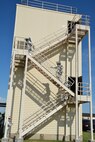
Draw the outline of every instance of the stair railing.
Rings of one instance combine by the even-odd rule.
[[[79,82],[78,85],[78,90],[80,93],[80,95],[90,95],[90,88],[89,83],[83,82]]]
[[[68,27],[71,26],[72,26],[71,29],[72,29],[73,25],[68,23],[68,26],[64,26],[64,27],[49,35],[45,37],[41,40],[33,43],[33,44],[35,48],[33,53],[32,54],[34,55],[36,51],[38,54],[39,51],[47,46],[51,47],[53,42],[55,42],[57,40],[59,43],[60,39],[61,38],[62,38],[68,34]],[[15,37],[15,45],[14,43],[15,47],[15,48],[19,49],[23,49],[26,50],[24,49],[28,50],[27,49],[25,45],[25,37]],[[74,15],[73,19],[71,21],[73,22],[77,20],[78,16],[76,15]]]
[[[59,4],[49,2],[38,0],[21,0],[21,2],[22,4],[34,7],[45,9],[56,11],[70,13],[74,13],[72,14],[77,13],[77,8],[70,6]]]
[[[58,41],[59,42],[61,37],[62,39],[67,33],[66,34],[67,30],[66,27],[67,29],[66,25],[65,27],[60,29],[53,33],[45,37],[39,41],[33,43],[35,50],[34,48],[33,56],[35,52],[36,53],[37,52],[38,54],[40,50],[44,48],[49,47],[53,44],[51,43]],[[25,45],[25,37],[15,37],[15,48],[20,49],[28,50],[27,49],[27,47]]]
[[[50,95],[49,100],[50,98],[49,102],[42,103],[44,104],[41,106],[42,110],[45,106],[48,106],[46,105],[50,102],[54,102],[52,101],[58,98],[57,94],[56,96],[55,93],[50,90]],[[38,79],[31,74],[31,76],[32,76],[36,79],[36,83],[37,83],[39,87],[40,85],[40,89],[43,89],[44,92],[45,88],[43,88],[41,84],[42,84]],[[63,93],[63,95],[65,91],[62,91],[61,94]],[[66,92],[65,94],[67,95]],[[30,78],[30,77],[29,76],[29,78]],[[26,120],[27,120],[27,119],[26,118]]]
[[[72,30],[73,31],[75,24],[75,23],[78,24],[89,25],[90,23],[90,17],[87,15],[76,15],[76,13],[71,21],[72,24],[69,23],[68,25],[63,28],[60,29],[55,32],[54,33],[47,36],[41,40],[36,42],[35,41],[33,45],[35,46],[34,52],[31,53],[34,55],[35,55],[36,51],[38,54],[40,50],[44,48],[49,46],[50,47],[53,45],[51,44],[57,40],[58,41],[60,41],[60,39],[67,35],[69,34],[67,33],[71,33]],[[14,48],[27,50],[26,46],[25,45],[25,37],[15,37],[15,41]],[[69,30],[68,32],[68,27],[70,27],[70,32]]]
[[[48,101],[46,105],[42,105],[44,106],[40,108],[42,109],[40,109],[34,113],[26,119],[24,120],[24,124],[22,125],[31,124],[29,123],[34,122],[35,118],[40,119],[41,119],[42,116],[43,118],[43,114],[44,116],[47,112],[48,111],[52,108],[52,110],[55,105],[55,104],[50,101]]]
[[[22,128],[23,132],[26,128],[27,130],[27,126],[28,127],[31,125],[35,125],[35,123],[39,120],[44,117],[52,111],[57,108],[57,106],[61,105],[61,104],[66,102],[66,101],[69,99],[64,97],[64,98],[62,101],[61,98],[59,95],[55,100],[53,100],[52,104],[51,101],[49,102],[48,103],[46,106],[45,105],[43,110],[42,108],[40,109],[29,117],[29,119],[28,117],[26,123],[25,120]]]
[[[45,102],[41,107],[41,109],[45,109],[46,106],[51,103],[54,104],[54,102],[53,101],[56,99],[57,100],[59,96],[56,95],[50,90],[50,100],[48,102]],[[45,88],[42,87],[42,85],[41,85],[42,83],[35,76],[33,76],[32,73],[31,76],[33,76],[33,77],[31,77],[31,79],[33,79],[34,80],[34,83],[36,81],[37,84],[38,84],[38,86],[40,86],[40,89],[43,89],[44,92]],[[64,91],[60,93],[64,93]],[[24,120],[26,121],[27,119]],[[30,78],[30,75],[29,78]],[[33,78],[34,78],[34,79]],[[38,112],[39,112],[39,111]],[[31,117],[31,116],[30,116]],[[29,118],[28,118],[29,119]]]
[[[53,76],[58,77],[56,76],[56,72],[54,70],[51,71],[51,69],[52,67],[56,67],[56,65],[54,65],[54,63],[49,60],[48,58],[46,58],[46,56],[44,54],[41,53],[40,54],[39,56],[36,56],[34,57],[44,68],[47,69]],[[69,88],[71,86],[74,84],[74,80],[70,77],[69,77],[63,73],[64,74],[64,77],[63,77],[63,74],[62,77],[60,77],[60,81],[65,84],[64,85]],[[74,25],[73,25],[75,23],[71,24],[72,25],[72,28],[71,29],[74,30]],[[76,15],[74,16],[74,18],[73,18],[74,21],[76,19]],[[43,59],[43,61],[46,61],[47,60],[47,62],[41,63]],[[54,66],[52,66],[52,62]],[[41,59],[39,57],[41,57]],[[72,31],[71,31],[72,32]],[[47,59],[48,59],[48,60]]]
[[[40,54],[41,56],[41,58],[38,58],[36,55],[34,59],[43,67],[56,78],[59,79],[59,81],[65,85],[65,86],[69,88],[71,86],[74,84],[74,80],[70,77],[68,77],[68,75],[63,72],[62,75],[61,77],[60,75],[60,79],[57,77],[57,65],[53,62],[48,59],[47,58],[44,54]],[[42,63],[42,60],[45,61],[47,61]]]

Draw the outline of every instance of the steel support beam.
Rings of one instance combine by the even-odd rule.
[[[23,140],[22,136],[22,132],[23,118],[23,112],[24,108],[23,110],[24,106],[24,98],[25,94],[26,80],[27,69],[28,59],[26,54],[26,56],[25,68],[24,73],[23,86],[22,94],[21,99],[21,105],[19,106],[21,106],[20,110],[21,108],[20,119],[20,126],[19,133],[19,137],[18,141],[21,141],[22,138]]]
[[[90,29],[89,27],[88,34],[88,58],[89,62],[88,60],[89,64],[89,78],[90,92],[90,115],[91,129],[91,141],[90,139],[91,142],[94,141],[93,138],[93,120],[92,107],[92,80],[91,67],[91,47],[90,34]]]
[[[78,142],[79,140],[79,127],[78,114],[79,116],[78,111],[79,113],[78,108],[79,110],[78,105],[78,35],[77,26],[76,28],[76,34],[75,32],[76,38],[75,37],[76,43],[76,48],[75,61],[75,69],[76,83],[76,91],[75,89],[76,95],[76,126],[75,124],[76,130],[76,139],[75,137],[76,140],[74,141]]]

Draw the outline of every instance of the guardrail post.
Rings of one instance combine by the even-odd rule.
[[[24,73],[23,85],[23,89],[21,98],[20,111],[21,111],[20,114],[20,124],[19,133],[19,137],[17,141],[19,142],[23,141],[22,134],[22,128],[23,120],[23,116],[24,102],[25,91],[26,83],[26,78],[27,70],[28,58],[26,54],[26,56],[25,66]]]
[[[79,120],[78,122],[79,116],[78,118],[79,114],[78,101],[78,38],[77,25],[76,28],[76,34],[75,32],[76,36],[76,47],[75,60],[75,69],[76,83],[76,105],[75,103],[76,109],[76,136],[75,141],[78,142],[79,142]]]

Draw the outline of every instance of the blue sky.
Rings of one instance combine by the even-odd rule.
[[[0,98],[6,99],[7,94],[8,84],[9,75],[10,67],[11,55],[12,43],[14,28],[15,17],[16,7],[16,3],[20,3],[20,0],[1,0],[0,3]],[[95,33],[95,1],[87,0],[43,0],[45,1],[54,2],[52,3],[57,3],[61,4],[75,7],[78,9],[78,13],[88,15],[90,16],[91,34],[91,42],[92,60],[92,76],[93,94],[93,111],[95,114],[95,64],[94,66],[95,60],[95,37],[94,39]],[[84,81],[87,81],[87,79],[86,77],[88,72],[87,61],[87,46],[84,41],[83,56],[83,69]],[[88,112],[88,105],[84,105],[83,110],[84,112]]]

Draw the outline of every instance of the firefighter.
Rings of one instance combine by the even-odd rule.
[[[60,80],[63,72],[63,65],[62,67],[61,62],[57,62],[57,66],[56,75],[59,80]]]
[[[34,50],[34,46],[30,37],[25,39],[25,42],[26,50],[27,48],[29,53]]]

